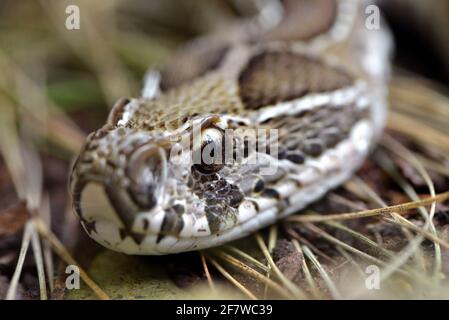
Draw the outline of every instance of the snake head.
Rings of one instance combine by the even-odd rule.
[[[80,155],[74,165],[71,177],[71,190],[74,208],[89,235],[104,246],[124,253],[155,254],[192,250],[197,246],[214,245],[221,234],[231,231],[236,226],[256,214],[257,203],[246,199],[245,193],[259,182],[257,188],[262,188],[260,180],[253,174],[256,167],[247,161],[253,153],[244,139],[246,132],[233,129],[248,129],[248,124],[238,120],[216,115],[197,116],[177,132],[170,134],[144,131],[123,127],[105,127],[90,135]],[[234,144],[239,141],[243,148]],[[227,139],[233,143],[228,145]]]
[[[118,242],[123,243],[124,249],[117,248],[116,250],[133,253],[135,247],[131,245],[136,242],[141,235],[137,233],[132,233],[137,215],[143,212],[151,213],[158,208],[163,197],[165,182],[167,178],[167,165],[166,150],[169,142],[161,134],[140,132],[131,129],[120,127],[116,128],[104,127],[90,135],[73,168],[70,185],[74,209],[80,218],[83,226],[91,237],[107,247],[114,249]]]

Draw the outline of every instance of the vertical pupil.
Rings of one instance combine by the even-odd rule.
[[[221,142],[222,136],[219,130],[213,131],[203,132],[203,142],[200,151],[201,152],[200,163],[195,166],[199,171],[206,174],[216,172],[223,167],[222,150],[221,151],[222,146]]]

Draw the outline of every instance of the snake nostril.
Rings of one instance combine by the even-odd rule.
[[[131,157],[127,170],[127,175],[130,181],[130,184],[128,190],[131,197],[141,209],[152,209],[158,202],[165,179],[164,177],[166,168],[165,158],[160,148],[152,145],[146,145],[135,151]]]
[[[148,210],[153,208],[157,203],[157,199],[155,193],[155,185],[147,185],[143,184],[130,186],[129,190],[129,194],[134,202],[142,209]]]

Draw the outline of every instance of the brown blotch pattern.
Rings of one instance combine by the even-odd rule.
[[[161,81],[160,86],[163,91],[176,87],[193,79],[203,75],[207,72],[215,69],[219,66],[229,49],[226,45],[219,44],[210,46],[199,46],[194,42],[189,45],[189,46],[173,57],[171,61],[161,73]]]
[[[307,41],[329,31],[336,21],[337,13],[337,5],[336,0],[284,0],[284,9],[285,15],[279,25],[261,36],[261,40],[269,41],[276,40],[284,41],[287,40],[298,40]]]
[[[342,70],[325,65],[324,63],[314,58],[290,52],[265,52],[253,57],[248,64],[239,77],[239,91],[241,99],[246,108],[253,110],[280,102],[293,100],[304,96],[309,93],[315,93],[331,91],[348,86],[354,81],[347,73]]]

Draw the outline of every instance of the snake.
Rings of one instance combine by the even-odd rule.
[[[105,248],[132,255],[162,255],[211,248],[244,237],[303,209],[346,181],[360,168],[378,141],[386,122],[392,41],[388,28],[380,15],[380,28],[367,27],[368,1],[342,0],[285,0],[266,2],[259,15],[239,19],[224,29],[211,32],[186,44],[160,69],[149,73],[141,96],[117,100],[103,126],[90,134],[75,161],[70,176],[70,192],[74,210],[87,234]]]

